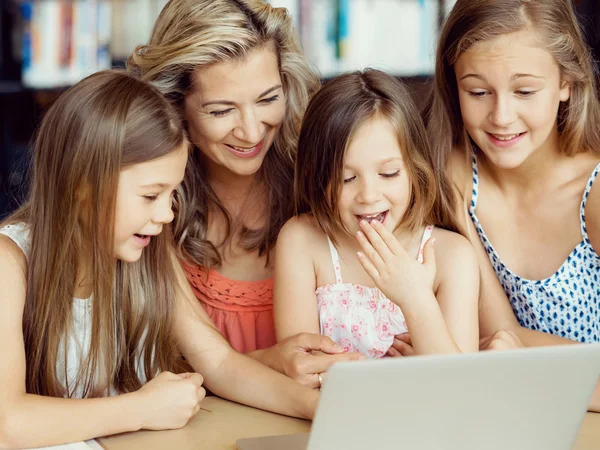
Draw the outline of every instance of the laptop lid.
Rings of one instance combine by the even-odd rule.
[[[600,344],[587,344],[454,355],[447,355],[398,358],[336,364],[329,370],[309,439],[308,450],[354,449],[465,450],[569,450],[574,443],[589,400],[600,374]]]

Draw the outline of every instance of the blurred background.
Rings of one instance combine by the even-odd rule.
[[[122,66],[134,48],[148,40],[155,20],[168,0],[0,0],[0,219],[14,209],[25,196],[26,173],[32,137],[43,113],[65,89],[96,70]],[[287,8],[294,20],[304,51],[325,80],[345,71],[372,67],[381,68],[410,84],[419,107],[427,96],[436,42],[440,26],[455,0],[269,0],[273,5]],[[600,56],[600,0],[573,0],[589,44],[595,52],[596,61]]]

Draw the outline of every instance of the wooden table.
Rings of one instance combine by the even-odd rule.
[[[230,402],[217,397],[207,397],[202,403],[202,410],[183,428],[179,430],[154,432],[150,431],[142,431],[99,439],[102,446],[108,450],[150,450],[157,449],[200,450],[204,449],[217,450],[236,450],[235,442],[241,438],[309,432],[310,428],[310,421],[286,417]],[[585,418],[573,450],[600,450],[600,414],[588,413]]]

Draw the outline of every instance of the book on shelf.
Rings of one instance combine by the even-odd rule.
[[[24,0],[19,3],[22,21],[22,84],[30,88],[51,88],[72,85],[93,72],[111,67],[110,45],[111,29],[111,0],[79,0],[75,1],[55,0]]]
[[[381,69],[398,76],[430,75],[433,71],[435,47],[439,29],[440,0],[268,0],[274,6],[287,8],[292,15],[297,15],[294,21],[305,52],[324,78],[328,78],[343,72],[373,67]]]

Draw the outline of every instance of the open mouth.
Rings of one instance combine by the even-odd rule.
[[[389,210],[379,213],[364,215],[355,215],[359,223],[363,220],[368,221],[366,222],[370,223],[374,220],[376,220],[381,223],[383,224],[385,221],[389,212]]]
[[[490,136],[499,141],[505,142],[509,142],[514,140],[524,135],[527,132],[522,132],[520,133],[513,134],[507,135],[502,135],[490,133],[488,133]]]
[[[151,235],[135,234],[134,235],[134,236],[139,245],[145,246],[149,244],[152,236]]]

